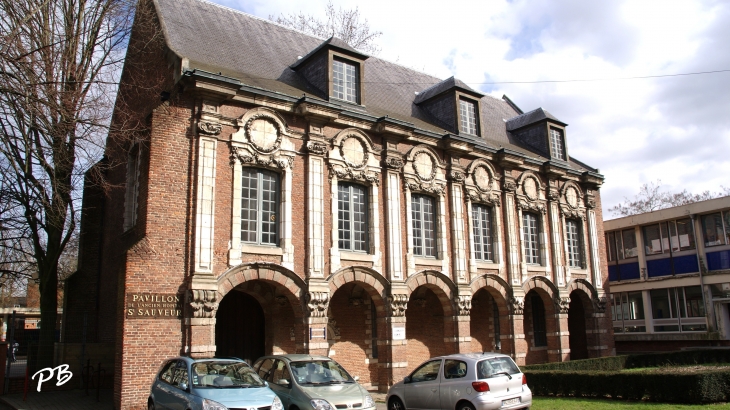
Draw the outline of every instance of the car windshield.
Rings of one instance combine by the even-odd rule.
[[[354,383],[354,381],[350,376],[340,365],[333,361],[329,360],[315,360],[313,361],[307,361],[291,362],[290,365],[293,375],[297,383],[301,385],[318,385],[327,384]]]
[[[262,387],[265,385],[263,380],[255,373],[253,369],[244,362],[234,361],[204,361],[195,363],[191,366],[192,372],[192,383],[194,387],[203,388],[237,388]]]
[[[518,374],[520,371],[516,364],[508,357],[495,357],[477,362],[477,374],[479,379],[484,379],[499,376]]]

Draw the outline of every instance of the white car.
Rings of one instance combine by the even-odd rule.
[[[481,410],[504,409],[529,409],[532,402],[532,394],[527,385],[526,377],[509,356],[497,353],[470,353],[450,355],[432,358],[420,365],[409,375],[389,389],[386,400],[389,410]]]

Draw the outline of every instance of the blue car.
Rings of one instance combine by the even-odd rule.
[[[165,362],[153,382],[148,402],[148,409],[195,410],[283,410],[282,403],[275,393],[268,387],[268,383],[262,380],[247,363],[239,359],[229,358],[195,359],[188,357],[178,357]]]

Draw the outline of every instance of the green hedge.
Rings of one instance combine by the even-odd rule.
[[[691,350],[667,353],[660,353],[618,356],[553,363],[525,366],[521,367],[526,370],[535,370],[546,371],[550,370],[579,371],[599,370],[604,371],[617,371],[623,369],[666,366],[671,365],[687,365],[713,363],[730,363],[730,349],[709,349],[707,350]]]
[[[702,403],[726,401],[730,398],[730,371],[712,371],[690,374],[674,374],[642,372],[590,371],[544,371],[524,370],[528,383],[534,395],[540,396],[555,395],[583,397],[607,397],[634,400],[648,400],[660,402],[685,403]]]

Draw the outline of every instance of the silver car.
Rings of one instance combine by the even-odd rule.
[[[532,395],[524,375],[509,356],[497,353],[467,353],[432,358],[420,365],[409,375],[389,389],[386,400],[389,410],[472,410],[517,409],[530,408],[532,401]]]
[[[282,403],[265,381],[261,380],[249,365],[240,359],[232,358],[194,359],[189,357],[179,357],[165,361],[153,382],[148,401],[148,410],[168,409],[173,410],[233,410],[237,409],[256,410],[283,410]]]
[[[271,388],[281,400],[285,410],[336,410],[340,409],[355,410],[375,410],[375,403],[370,394],[336,362],[327,357],[298,354],[267,356],[260,358],[254,363],[254,368],[262,379],[268,381]]]

